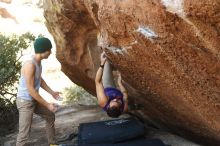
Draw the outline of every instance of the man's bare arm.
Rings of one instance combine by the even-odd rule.
[[[98,71],[97,71],[95,79],[96,89],[97,98],[100,106],[103,107],[104,107],[107,101],[107,98],[104,92],[104,88],[102,82],[102,80],[103,68],[99,67]]]
[[[32,62],[27,62],[23,67],[23,74],[25,78],[26,83],[28,90],[29,93],[36,101],[44,106],[50,110],[50,111],[55,112],[57,110],[55,106],[51,103],[49,103],[41,97],[39,93],[35,90],[34,86],[35,80],[34,82],[35,72],[35,68],[34,64],[30,63]]]
[[[125,104],[124,108],[124,112],[128,112],[128,94],[126,89],[123,85],[122,82],[121,75],[119,72],[118,83],[119,86],[121,93],[122,91],[124,103]]]
[[[104,88],[102,82],[102,77],[103,73],[104,65],[106,61],[105,53],[103,52],[101,55],[100,59],[101,63],[101,64],[96,74],[95,80],[96,88],[97,98],[100,106],[103,107],[104,107],[107,102],[108,99],[107,98],[104,92]]]
[[[48,107],[48,103],[43,99],[35,89],[34,86],[34,84],[35,80],[34,82],[35,74],[35,68],[34,64],[30,63],[32,62],[27,62],[23,67],[23,72],[26,82],[27,87],[30,95],[38,102],[46,107]]]
[[[53,90],[49,87],[42,77],[41,78],[41,87],[46,91],[51,94],[53,94]]]

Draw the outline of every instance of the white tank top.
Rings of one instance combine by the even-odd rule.
[[[25,100],[33,100],[33,98],[29,93],[28,89],[27,88],[26,81],[24,76],[21,71],[21,76],[19,80],[19,84],[18,89],[17,97]],[[39,91],[40,86],[41,82],[41,78],[42,68],[41,63],[39,66],[37,63],[33,56],[32,56],[31,60],[26,61],[24,64],[27,62],[30,62],[31,61],[35,66],[34,84],[34,87],[36,91]]]

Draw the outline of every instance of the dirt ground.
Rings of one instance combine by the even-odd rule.
[[[78,127],[79,124],[85,122],[90,122],[111,119],[97,106],[88,106],[72,105],[70,106],[65,106],[60,108],[56,113],[56,123],[55,121],[56,129],[56,136],[58,141],[63,141],[62,143],[68,144],[75,143],[76,137],[71,140],[67,140],[71,133],[77,133]],[[45,124],[43,119],[40,117],[36,115],[34,115],[31,132],[30,137],[29,146],[46,146],[48,145],[44,128]],[[175,135],[173,135],[169,133],[158,131],[151,128],[150,129],[152,130],[148,130],[147,133],[146,137],[155,138],[159,138],[166,144],[173,146],[200,146]],[[15,146],[15,142],[17,134],[17,131],[4,137],[0,137],[0,145],[3,146]],[[124,115],[121,117],[126,117],[129,115]]]

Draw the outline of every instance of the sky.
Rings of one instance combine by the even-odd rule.
[[[36,36],[40,34],[44,35],[44,36],[49,38],[52,42],[53,47],[52,52],[52,53],[48,59],[43,61],[42,63],[43,67],[43,71],[42,75],[47,84],[57,91],[62,92],[65,87],[69,87],[74,84],[66,77],[64,73],[61,72],[61,66],[59,62],[56,58],[55,56],[56,52],[56,48],[55,44],[51,35],[48,31],[45,25],[44,26],[45,19],[43,15],[43,9],[38,7],[40,6],[36,4],[38,4],[39,0],[12,0],[11,4],[4,3],[0,1],[0,9],[5,9],[10,13],[11,17],[12,18],[5,18],[0,15],[0,32],[6,35],[8,35],[15,34],[20,35],[26,32],[30,32]],[[42,90],[40,90],[40,94],[42,94],[45,99],[50,102],[56,102],[51,96]],[[23,58],[23,60],[34,54],[34,51],[33,47],[32,47],[25,51],[25,55]]]

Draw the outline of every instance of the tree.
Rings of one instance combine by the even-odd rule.
[[[16,93],[15,83],[18,81],[19,74],[21,67],[21,62],[19,61],[22,55],[22,51],[30,46],[30,43],[34,41],[35,37],[31,34],[30,33],[26,33],[20,36],[14,35],[10,36],[6,36],[0,33],[0,98],[2,98],[9,103],[11,98],[15,97]]]
[[[13,98],[15,98],[17,89],[16,88],[15,84],[17,83],[19,77],[19,73],[21,68],[21,62],[19,61],[22,55],[23,50],[29,48],[30,44],[35,38],[32,34],[28,33],[26,33],[20,36],[14,35],[10,36],[6,36],[0,33],[0,136],[4,135],[8,133],[15,128],[15,126],[18,122],[18,114],[16,109],[16,105],[12,101]]]

